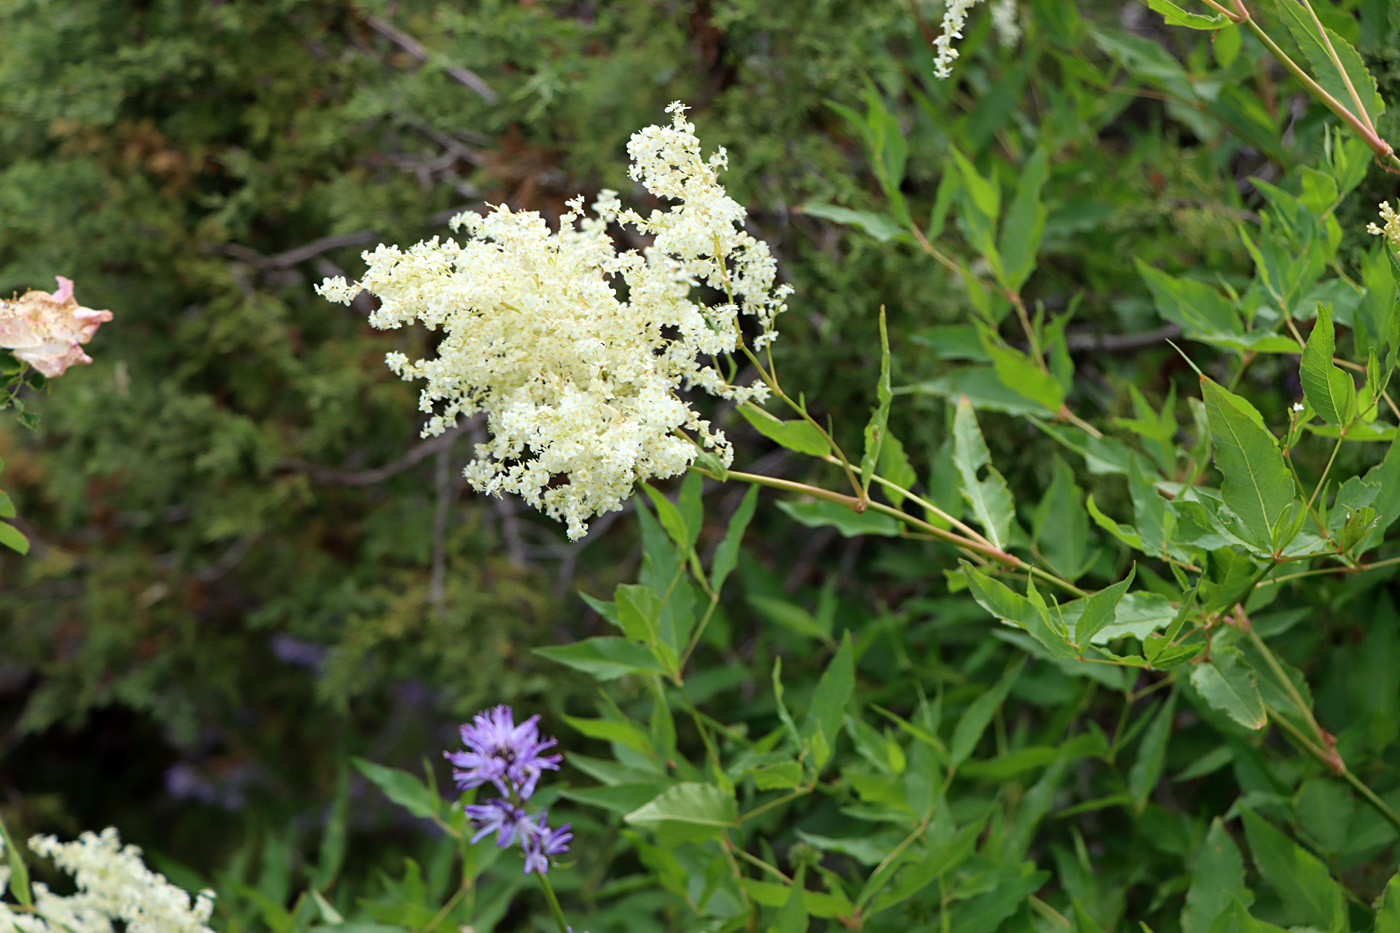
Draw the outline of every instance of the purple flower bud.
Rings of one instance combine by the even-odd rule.
[[[568,851],[568,843],[573,837],[569,823],[552,829],[545,825],[546,814],[543,810],[538,816],[537,822],[528,824],[530,831],[522,834],[522,845],[525,852],[525,874],[535,871],[544,874],[548,871],[550,857],[559,855]]]
[[[506,847],[518,838],[525,842],[537,829],[522,809],[503,799],[493,799],[479,805],[467,805],[464,809],[477,833],[471,840],[473,844],[493,832],[497,833],[497,846]]]

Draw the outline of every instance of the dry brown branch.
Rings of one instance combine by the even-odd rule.
[[[410,55],[421,62],[437,64],[441,65],[449,76],[473,90],[489,104],[495,103],[498,95],[486,82],[473,72],[463,67],[443,64],[418,41],[377,16],[366,16],[366,23],[373,29],[393,42]]]

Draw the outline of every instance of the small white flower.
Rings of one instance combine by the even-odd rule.
[[[1304,411],[1305,407],[1303,403],[1299,402],[1295,402],[1292,406],[1292,411],[1296,413],[1300,413]]]
[[[329,278],[317,289],[326,298],[348,304],[362,289],[381,299],[369,323],[391,329],[417,321],[444,334],[434,358],[411,361],[399,352],[386,356],[388,367],[405,379],[425,379],[419,408],[430,415],[424,435],[440,434],[465,416],[484,410],[490,437],[463,474],[481,493],[517,493],[533,507],[566,523],[570,539],[586,534],[588,518],[619,508],[640,480],[674,476],[688,469],[702,446],[713,448],[727,465],[733,457],[728,442],[679,397],[678,391],[695,387],[736,402],[766,397],[766,385],[732,386],[716,368],[698,360],[735,352],[741,343],[740,314],[755,320],[760,348],[772,340],[789,288],[775,285],[776,265],[766,245],[742,230],[746,212],[717,181],[728,160],[722,148],[706,159],[681,103],[673,103],[671,125],[645,127],[628,142],[632,176],[654,195],[677,203],[646,216],[623,206],[616,192],[600,191],[589,217],[576,197],[553,232],[539,214],[500,208],[454,217],[452,227],[467,234],[463,243],[434,238],[406,249],[384,245],[363,254],[369,268],[357,284]],[[651,248],[619,252],[605,228],[622,224],[654,239]],[[692,293],[703,284],[724,296],[709,306]],[[619,281],[626,286],[626,301],[614,289]]]
[[[991,19],[993,28],[1001,45],[1007,48],[1014,48],[1019,42],[1022,32],[1019,23],[1019,11],[1017,0],[994,0],[990,8]]]
[[[1380,202],[1379,207],[1379,213],[1385,222],[1383,227],[1373,223],[1368,224],[1367,231],[1375,235],[1384,236],[1392,248],[1400,254],[1400,215],[1390,206],[1389,202]]]
[[[942,80],[952,75],[952,63],[960,56],[952,41],[963,37],[961,30],[966,21],[968,13],[980,0],[948,0],[942,21],[942,31],[934,41],[936,54],[934,75]]]

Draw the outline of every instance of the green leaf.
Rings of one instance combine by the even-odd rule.
[[[1345,78],[1334,64],[1317,26],[1302,5],[1294,0],[1276,4],[1282,18],[1307,59],[1314,79],[1324,90],[1347,109],[1355,112],[1356,106],[1347,87],[1348,80],[1359,97],[1361,106],[1373,119],[1385,112],[1384,102],[1377,90],[1377,86],[1356,49],[1332,29],[1324,27],[1326,38],[1341,63]]]
[[[1356,390],[1352,378],[1333,364],[1332,359],[1335,351],[1334,330],[1330,312],[1326,305],[1319,304],[1316,323],[1309,337],[1301,357],[1301,381],[1306,399],[1323,419],[1330,424],[1344,426],[1356,416]]]
[[[711,566],[711,586],[714,592],[720,592],[728,576],[737,565],[738,557],[744,535],[755,511],[758,492],[758,486],[751,486],[745,494],[739,506],[731,517],[724,537],[717,548]]]
[[[1241,316],[1232,303],[1213,288],[1203,283],[1192,280],[1175,278],[1146,264],[1140,259],[1135,259],[1137,270],[1152,292],[1159,315],[1167,321],[1178,324],[1186,335],[1197,339],[1218,335],[1238,335],[1244,332]]]
[[[990,244],[1000,210],[1000,191],[995,179],[984,179],[968,159],[955,147],[950,147],[950,151],[963,183],[964,190],[968,195],[967,201],[974,209],[975,219],[968,221],[980,230],[985,229],[986,242]]]
[[[1348,515],[1338,538],[1338,546],[1342,552],[1349,552],[1376,527],[1376,512],[1374,508],[1367,506],[1357,509]]]
[[[1373,486],[1377,492],[1369,503],[1376,509],[1375,526],[1366,546],[1373,546],[1381,539],[1385,532],[1400,516],[1400,434],[1392,442],[1382,462],[1368,471],[1362,479],[1362,484]]]
[[[1004,478],[990,464],[990,454],[984,440],[971,405],[967,398],[963,396],[957,403],[953,425],[954,445],[954,461],[962,481],[961,491],[975,518],[995,548],[1003,549],[1008,538],[1015,508]],[[979,479],[978,473],[985,466],[987,470],[987,479]]]
[[[1043,405],[1032,401],[1005,385],[997,371],[992,366],[970,366],[945,373],[937,378],[910,385],[907,391],[941,396],[955,402],[961,397],[967,397],[977,410],[996,411],[1017,415],[1045,416]]]
[[[864,431],[864,450],[861,463],[861,487],[863,495],[868,495],[869,487],[879,461],[888,428],[888,418],[893,397],[890,382],[890,354],[884,306],[880,309],[879,326],[881,353],[880,375],[876,385],[878,403]]]
[[[845,897],[821,892],[804,891],[804,908],[810,916],[828,919],[840,917],[849,917],[854,910],[854,906]],[[778,883],[761,881],[751,878],[741,878],[738,883],[755,902],[763,906],[781,908],[791,895],[790,886]]]
[[[1246,895],[1243,860],[1237,847],[1218,816],[1212,822],[1205,839],[1195,857],[1190,883],[1181,917],[1181,933],[1208,933],[1213,921],[1231,906],[1236,896]]]
[[[1160,705],[1155,715],[1144,733],[1136,758],[1128,776],[1128,787],[1137,813],[1142,814],[1164,768],[1167,744],[1173,730],[1176,694],[1172,692]]]
[[[1260,871],[1281,897],[1293,924],[1308,925],[1327,931],[1339,931],[1346,928],[1347,910],[1343,889],[1330,875],[1322,862],[1290,840],[1251,809],[1241,803],[1239,809],[1254,860]]]
[[[860,514],[841,504],[825,501],[803,502],[779,501],[777,507],[803,525],[810,527],[834,527],[846,538],[868,535],[894,537],[899,535],[899,521],[887,514],[870,509]]]
[[[650,587],[633,584],[620,584],[615,591],[615,603],[617,607],[618,621],[628,639],[651,644],[657,640],[659,618],[663,604]]]
[[[680,509],[663,494],[648,484],[642,484],[642,488],[656,509],[658,519],[669,535],[678,546],[685,548],[690,538],[690,531]]]
[[[1027,356],[1004,345],[990,328],[983,328],[981,332],[985,351],[992,362],[998,377],[1005,387],[1040,406],[1051,415],[1058,415],[1063,405],[1065,391],[1059,381],[1051,374],[1041,369]]]
[[[1148,7],[1164,15],[1165,24],[1200,30],[1216,30],[1231,25],[1228,17],[1220,13],[1206,15],[1190,13],[1168,0],[1147,0]]]
[[[880,476],[901,489],[910,490],[917,480],[917,475],[910,463],[903,445],[898,438],[887,430],[881,449],[877,468]],[[898,506],[905,500],[905,494],[892,487],[881,484],[881,491],[893,505]]]
[[[1382,895],[1378,907],[1374,933],[1400,933],[1400,873],[1391,878]]]
[[[13,526],[0,520],[0,544],[5,546],[21,554],[28,554],[30,544],[27,538]]]
[[[796,747],[801,748],[802,740],[796,725],[784,703],[784,690],[781,678],[781,656],[775,658],[771,679],[778,716],[792,742]]]
[[[563,719],[567,724],[586,737],[614,743],[650,755],[654,749],[648,735],[630,721],[626,721],[597,718],[586,719],[564,715]]]
[[[741,415],[761,434],[786,448],[805,455],[817,457],[824,456],[830,452],[829,444],[816,427],[807,421],[783,421],[760,409],[746,405],[738,409]]]
[[[1083,492],[1075,485],[1073,472],[1057,454],[1054,459],[1051,484],[1035,510],[1032,521],[1032,538],[1045,560],[1056,573],[1072,582],[1085,571],[1090,557],[1088,515],[1083,504]]]
[[[749,597],[749,604],[767,620],[806,637],[825,643],[834,644],[829,631],[821,625],[811,613],[787,599],[756,594]]]
[[[1093,636],[1106,626],[1113,622],[1118,604],[1134,579],[1136,568],[1134,564],[1127,578],[1095,593],[1083,600],[1084,605],[1074,630],[1074,643],[1081,648],[1089,645]]]
[[[1025,658],[1022,654],[992,688],[974,699],[957,723],[949,747],[949,770],[956,769],[971,753],[989,724],[996,710],[1006,698],[1011,688],[1019,677],[1025,665]]]
[[[1004,268],[1003,286],[1012,292],[1018,293],[1036,266],[1036,255],[1045,227],[1047,213],[1040,199],[1041,191],[1048,176],[1049,157],[1046,149],[1038,147],[1028,160],[1022,165],[1018,174],[1017,188],[1001,231],[998,247]]]
[[[806,863],[801,863],[795,875],[788,896],[773,923],[768,929],[768,933],[806,933],[810,921],[804,902],[804,892]]]
[[[854,657],[850,634],[848,630],[843,636],[840,647],[818,682],[802,731],[804,742],[813,749],[812,758],[814,768],[818,774],[826,765],[838,734],[841,729],[847,706],[854,688]],[[819,754],[816,749],[826,750]]]
[[[853,210],[823,203],[809,203],[800,208],[805,213],[843,225],[857,227],[881,242],[885,242],[907,235],[899,222],[889,215]]]
[[[1210,661],[1197,665],[1192,671],[1190,681],[1212,707],[1223,712],[1236,722],[1250,729],[1262,729],[1267,722],[1267,715],[1259,690],[1255,673],[1248,665],[1240,651],[1232,647],[1216,647]]]
[[[0,839],[4,845],[4,851],[10,871],[9,886],[19,904],[28,907],[33,904],[28,871],[22,852],[16,845],[3,820],[0,818]],[[4,895],[3,888],[0,888],[0,895]]]
[[[1261,927],[1258,921],[1252,917],[1240,896],[1233,895],[1227,906],[1216,918],[1209,928],[1208,933],[1262,933]],[[1274,927],[1270,932],[1281,929]]]
[[[624,638],[610,637],[595,637],[567,645],[536,648],[534,653],[572,668],[583,671],[600,681],[612,680],[631,674],[667,673],[649,648]]]
[[[983,574],[965,561],[960,561],[974,600],[995,617],[1023,629],[1044,646],[1052,657],[1060,659],[1076,658],[1076,653],[1062,634],[1052,629],[1042,608],[1027,597],[1019,595],[1000,582]]]
[[[1216,446],[1216,464],[1224,478],[1221,490],[1224,503],[1241,520],[1241,538],[1263,550],[1274,550],[1273,528],[1276,521],[1294,501],[1294,485],[1274,438],[1264,427],[1258,412],[1245,400],[1231,393],[1208,378],[1202,378],[1202,387],[1212,438]]]
[[[671,822],[710,827],[720,830],[734,826],[737,816],[737,804],[732,794],[728,794],[712,784],[695,782],[685,782],[674,785],[624,818],[625,822],[639,824],[650,824]]]
[[[963,864],[974,852],[989,816],[989,811],[976,821],[960,828],[949,838],[936,839],[933,825],[926,834],[924,842],[925,852],[921,857],[910,857],[890,864],[885,871],[878,871],[871,875],[857,899],[867,917],[907,900],[934,881]],[[878,896],[867,910],[863,908],[878,892]],[[891,878],[895,878],[895,883],[880,893]]]
[[[379,788],[394,803],[404,808],[413,815],[420,818],[431,818],[439,814],[440,802],[434,793],[420,780],[408,772],[379,765],[354,756],[351,761],[362,774]]]
[[[784,761],[752,768],[747,772],[753,779],[758,790],[791,789],[800,785],[803,774],[802,765],[796,761]]]
[[[338,769],[335,796],[327,818],[319,848],[312,884],[314,893],[318,893],[317,889],[326,889],[336,878],[342,866],[346,853],[349,779],[348,770],[342,761]]]

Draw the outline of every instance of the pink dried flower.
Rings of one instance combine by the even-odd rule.
[[[73,281],[58,275],[59,288],[53,294],[35,290],[12,300],[0,300],[0,348],[10,349],[15,357],[31,365],[47,378],[61,376],[71,364],[91,363],[92,359],[80,347],[89,341],[102,323],[113,320],[110,310],[96,310],[80,306],[73,295]]]

